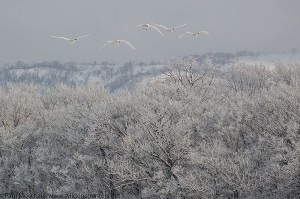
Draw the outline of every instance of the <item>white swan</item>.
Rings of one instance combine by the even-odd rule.
[[[99,50],[102,50],[107,44],[111,43],[116,45],[120,45],[121,43],[125,44],[129,46],[134,50],[135,50],[135,48],[129,41],[123,40],[110,40],[112,41],[108,41],[105,43],[103,45]]]
[[[147,29],[151,28],[155,30],[161,34],[163,36],[164,36],[163,33],[159,30],[160,29],[155,26],[156,25],[150,24],[140,24],[135,27],[141,27],[146,30],[149,30]]]
[[[181,38],[185,35],[188,34],[196,38],[197,37],[202,34],[210,35],[209,34],[207,31],[200,31],[198,32],[186,32],[180,35],[179,38]]]
[[[153,23],[152,24],[159,27],[160,27],[164,29],[168,32],[172,32],[176,29],[187,25],[188,24],[184,24],[174,27],[168,27],[161,25]]]
[[[61,37],[50,35],[50,37],[62,39],[66,40],[71,44],[73,44],[78,40],[85,37],[89,36],[90,35],[79,36],[81,37],[71,38]]]

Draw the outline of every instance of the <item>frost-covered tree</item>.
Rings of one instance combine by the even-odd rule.
[[[47,89],[31,85],[9,84],[0,91],[0,188],[2,192],[22,192],[27,194],[40,193],[56,194],[77,193],[83,194],[94,193],[108,193],[111,197],[132,198],[289,198],[300,198],[300,122],[299,105],[300,99],[298,69],[297,65],[279,65],[272,67],[239,65],[225,68],[217,67],[210,63],[198,63],[194,58],[186,57],[171,60],[161,74],[155,77],[144,79],[134,90],[110,93],[100,86],[71,87],[66,84]]]

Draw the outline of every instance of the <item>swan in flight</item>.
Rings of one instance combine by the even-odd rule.
[[[159,30],[160,29],[155,26],[156,25],[150,24],[140,24],[135,27],[141,27],[146,30],[149,30],[147,29],[151,28],[157,31],[163,36],[164,36],[163,33]]]
[[[185,35],[188,34],[196,38],[200,35],[203,34],[209,35],[210,34],[206,31],[200,31],[198,32],[186,32],[180,35],[179,38],[181,38]]]
[[[164,29],[168,32],[172,32],[176,29],[184,26],[188,24],[184,24],[174,27],[168,27],[161,25],[153,23],[152,24],[159,27],[160,27]]]
[[[129,41],[123,40],[111,40],[113,41],[108,41],[105,43],[103,45],[100,49],[101,51],[107,44],[111,43],[116,45],[120,45],[121,43],[125,44],[129,46],[134,50],[135,50],[135,48]]]
[[[61,37],[50,35],[50,37],[62,39],[66,40],[71,44],[73,44],[78,40],[85,37],[89,36],[90,35],[79,36],[81,37],[71,38]]]

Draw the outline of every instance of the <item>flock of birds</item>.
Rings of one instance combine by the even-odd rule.
[[[164,29],[164,30],[168,32],[172,32],[179,28],[180,28],[187,25],[188,24],[184,24],[174,27],[167,27],[159,24],[151,23],[144,23],[146,24],[141,24],[134,26],[136,27],[140,27],[144,29],[145,30],[153,29],[154,30],[161,34],[163,37],[164,35],[159,28],[159,27]],[[117,46],[121,44],[123,44],[127,45],[133,49],[134,50],[135,48],[129,41],[125,40],[112,40],[104,43],[100,48],[101,51],[107,44],[113,44]],[[201,31],[197,32],[184,32],[183,34],[179,35],[179,39],[186,35],[190,35],[194,37],[195,38],[199,37],[201,35],[208,35],[210,34],[206,31]],[[70,38],[57,36],[50,35],[50,37],[61,39],[68,41],[71,44],[73,44],[80,39],[88,36],[90,35],[86,35],[74,38]]]

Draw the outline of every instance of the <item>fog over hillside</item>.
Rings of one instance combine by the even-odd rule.
[[[118,64],[106,61],[100,63],[96,61],[89,63],[67,62],[63,63],[58,61],[35,63],[27,63],[19,61],[13,64],[7,64],[0,68],[0,81],[2,85],[9,83],[16,83],[35,84],[46,87],[52,87],[59,84],[63,84],[72,86],[94,84],[103,86],[109,90],[112,91],[120,89],[131,89],[144,79],[161,74],[166,70],[165,66],[168,61],[167,60],[163,62],[158,62],[152,61],[148,63],[135,61],[129,61],[122,64]],[[205,53],[201,55],[192,55],[200,63],[212,62],[216,68],[224,68],[234,64],[261,65],[272,68],[277,64],[284,63],[296,63],[300,61],[300,54],[296,53],[266,54],[256,53],[249,51],[241,51],[234,53],[227,53],[223,52],[211,53]]]

